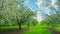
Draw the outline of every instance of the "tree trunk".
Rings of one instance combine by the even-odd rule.
[[[17,19],[18,24],[19,28],[19,30],[21,30],[21,26],[22,22],[21,22]]]
[[[19,25],[19,30],[21,30],[21,22]]]
[[[28,24],[28,29],[29,27],[29,22]]]

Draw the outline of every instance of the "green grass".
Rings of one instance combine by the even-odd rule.
[[[3,26],[1,27],[0,28],[0,32],[9,30],[13,30],[18,28],[18,26]]]
[[[19,28],[19,26],[1,26],[0,28],[0,32],[6,31],[9,30],[15,30]],[[22,25],[22,28],[28,27],[26,25]]]
[[[22,34],[50,34],[50,32],[48,32],[47,28],[45,26],[37,25],[35,26],[31,26],[28,31],[27,31]],[[17,26],[2,26],[4,27],[0,27],[0,31],[4,31],[8,30],[17,29],[19,27]],[[24,28],[28,26],[24,25],[21,27]]]
[[[23,34],[50,34],[50,33],[46,27],[47,26],[41,25],[40,24],[35,26],[30,26],[29,30],[25,31],[24,29],[25,33],[24,31]],[[2,26],[1,28],[0,26],[0,31],[12,30],[18,29],[18,26]],[[28,26],[26,25],[22,25],[22,28],[26,28]],[[60,31],[60,26],[59,26],[57,27],[55,28]]]
[[[48,32],[47,28],[43,26],[37,25],[38,26],[33,26],[26,32],[23,34],[50,34],[50,32]]]

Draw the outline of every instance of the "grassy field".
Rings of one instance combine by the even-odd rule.
[[[51,34],[45,26],[38,25],[34,26],[30,26],[29,30],[28,28],[25,27],[28,27],[25,25],[21,27],[24,28],[26,28],[26,29],[23,30],[22,33],[25,34]],[[21,32],[21,31],[16,30],[18,29],[18,26],[2,26],[4,27],[0,27],[0,33],[2,31],[4,34],[6,30],[6,32],[9,31],[8,33],[13,34],[15,33],[15,34],[19,33],[20,34],[19,32]],[[60,27],[57,27],[58,31]],[[13,32],[13,30],[14,30],[14,31]],[[11,33],[11,32],[12,32],[13,33]]]
[[[32,27],[31,27],[28,31],[23,34],[50,34],[50,32],[48,32],[47,28],[43,26],[37,25]]]

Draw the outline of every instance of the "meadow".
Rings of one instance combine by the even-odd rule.
[[[50,33],[46,27],[44,26],[36,25],[34,26],[30,26],[28,29],[27,26],[22,26],[22,30],[20,31],[18,30],[18,26],[6,26],[0,27],[0,33],[6,34],[4,33],[9,34],[14,34],[12,33],[17,34],[15,33],[20,34],[50,34]]]

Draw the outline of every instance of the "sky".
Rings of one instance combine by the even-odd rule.
[[[38,11],[37,12],[37,19],[39,22],[43,19],[42,18],[39,11],[38,12],[39,8],[37,4],[37,0],[24,0],[25,2],[24,1],[25,6],[26,6],[32,10]]]
[[[25,2],[24,1],[25,6],[29,7],[29,8],[34,10],[38,10],[38,5],[36,4],[37,0],[24,0]]]
[[[24,0],[24,2],[25,6],[26,6],[32,10],[38,11],[37,12],[37,20],[40,21],[43,19],[40,13],[40,8],[43,12],[44,10],[48,15],[50,10],[48,7],[49,7],[51,3],[53,7],[55,3],[55,1],[53,0]],[[47,11],[49,12],[46,12]]]

